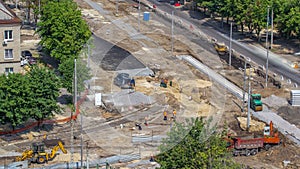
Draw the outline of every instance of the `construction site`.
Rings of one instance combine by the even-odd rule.
[[[174,123],[174,117],[178,123],[183,123],[190,118],[203,117],[211,120],[210,125],[222,128],[227,125],[229,132],[232,136],[241,136],[254,137],[263,136],[265,127],[273,121],[274,131],[279,132],[279,144],[255,153],[234,156],[234,161],[243,164],[244,168],[263,169],[270,168],[274,169],[281,168],[295,169],[300,168],[300,118],[300,108],[289,104],[291,90],[300,90],[296,84],[270,71],[269,80],[265,85],[265,69],[253,62],[247,62],[246,58],[233,50],[229,66],[228,48],[221,54],[222,42],[217,42],[197,29],[195,25],[187,24],[183,21],[175,17],[172,22],[171,15],[154,8],[152,3],[144,1],[76,0],[83,16],[93,33],[89,56],[83,59],[88,63],[91,70],[92,78],[88,83],[85,92],[80,93],[78,99],[78,110],[73,112],[69,105],[64,104],[64,95],[71,95],[61,88],[59,102],[64,111],[53,119],[46,121],[38,127],[34,125],[29,121],[20,128],[27,128],[12,133],[9,125],[0,125],[0,168],[18,168],[16,162],[26,160],[25,154],[29,156],[32,143],[43,143],[44,147],[37,144],[33,146],[46,149],[47,159],[35,159],[36,163],[27,164],[27,168],[76,168],[79,164],[88,165],[92,168],[106,167],[108,163],[115,168],[154,168],[159,167],[158,163],[149,161],[150,158],[159,154],[158,148]],[[34,30],[21,30],[22,38],[21,48],[30,50],[38,59],[56,69],[56,63],[38,50],[39,35],[34,34]],[[248,104],[248,90],[261,96],[261,110],[255,111],[255,107],[250,110],[250,127],[247,126]],[[142,17],[144,12],[148,12],[150,16],[149,20]],[[70,117],[75,114],[76,118],[73,122]],[[244,76],[251,76],[250,83]],[[280,126],[283,121],[287,129]]]

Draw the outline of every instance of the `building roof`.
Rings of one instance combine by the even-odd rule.
[[[2,0],[0,0],[0,24],[17,24],[15,23],[20,24],[22,22],[20,18],[18,18],[14,12],[4,4]]]

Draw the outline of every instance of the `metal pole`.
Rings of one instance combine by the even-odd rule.
[[[245,92],[246,88],[246,68],[247,62],[245,59],[244,71],[244,75],[243,78],[244,76],[243,83],[244,81],[243,86],[243,99],[242,108],[242,112],[244,112],[245,95],[246,91]]]
[[[86,142],[86,169],[89,169],[89,163],[88,158],[89,160],[88,153],[88,142]]]
[[[89,41],[87,45],[87,51],[88,49],[87,54],[88,54],[87,63],[88,68],[90,68],[90,50]]]
[[[138,9],[138,32],[140,32],[140,0],[139,0]]]
[[[231,52],[232,48],[232,23],[231,21],[230,28],[230,39],[229,52],[229,65],[231,68],[231,64],[232,50]]]
[[[268,37],[268,29],[269,15],[269,8],[270,8],[268,5],[267,14],[267,26],[266,41],[267,54],[266,67],[266,78],[265,85],[267,88],[268,82],[268,62],[269,52]]]
[[[116,0],[116,12],[118,15],[118,0]]]
[[[172,55],[173,57],[174,46],[174,42],[173,38],[174,32],[174,11],[172,11],[172,19],[171,32],[171,47]]]
[[[248,84],[248,106],[247,121],[247,128],[249,131],[250,123],[250,102],[251,88],[251,69],[249,69]]]
[[[271,14],[271,43],[270,47],[272,50],[273,42],[273,31],[274,27],[273,22],[274,12],[273,14],[273,9],[272,7]]]

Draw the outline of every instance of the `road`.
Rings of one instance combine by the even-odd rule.
[[[210,23],[199,20],[200,16],[199,12],[191,11],[188,13],[184,12],[179,8],[175,8],[165,1],[166,2],[159,2],[156,0],[147,0],[151,3],[156,4],[157,8],[170,14],[174,11],[176,17],[178,17],[185,22],[192,24],[202,31],[204,33],[210,37],[217,39],[217,41],[222,42],[229,46],[229,39],[228,35],[221,32],[215,28]],[[270,52],[269,55],[269,70],[273,71],[279,75],[283,75],[287,79],[291,79],[291,81],[295,83],[300,84],[300,73],[289,66],[287,61],[282,58],[274,53]],[[233,38],[232,44],[232,48],[236,51],[247,57],[252,58],[250,59],[260,65],[266,65],[267,53],[264,49],[251,45],[238,41]],[[203,44],[203,40],[202,42],[198,44],[204,48],[207,47],[207,44]]]

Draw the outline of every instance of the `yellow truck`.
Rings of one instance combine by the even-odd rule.
[[[228,52],[228,47],[223,43],[217,43],[217,41],[214,45],[214,47],[220,56],[221,55],[226,55]]]

